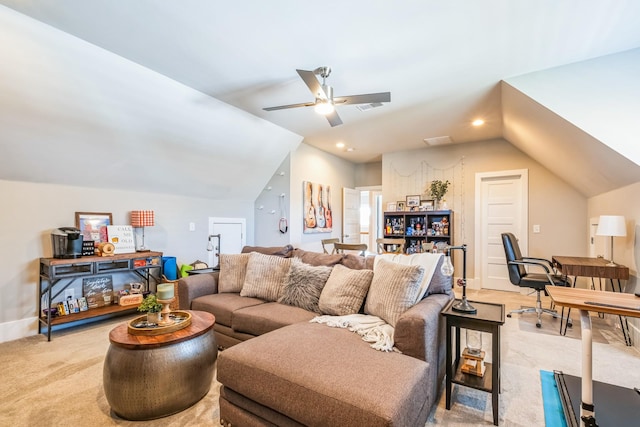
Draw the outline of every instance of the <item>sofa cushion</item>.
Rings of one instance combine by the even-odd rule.
[[[394,327],[399,316],[415,304],[420,290],[420,286],[426,270],[420,265],[404,265],[382,259],[376,263],[372,282],[367,296],[364,310],[366,314],[378,316]]]
[[[282,296],[278,300],[279,303],[295,306],[313,312],[320,313],[318,304],[321,292],[327,281],[332,270],[332,267],[324,266],[312,266],[304,263],[298,258],[292,258],[287,282],[284,287]]]
[[[220,270],[218,282],[218,292],[223,293],[229,292],[238,293],[241,291],[245,280],[247,264],[249,259],[250,254],[246,253],[244,254],[220,254]]]
[[[283,257],[287,258],[292,256],[293,246],[288,245],[281,247],[273,247],[251,246],[244,246],[241,253],[247,253],[256,252],[261,253],[267,255],[271,255]]]
[[[440,269],[444,258],[443,254],[421,253],[408,255],[402,254],[384,254],[376,256],[374,263],[374,272],[375,270],[375,265],[382,259],[405,265],[421,265],[426,269],[420,287],[420,291],[416,300],[420,300],[425,296],[431,293],[447,293],[445,290],[446,283],[450,284],[451,278],[443,275]]]
[[[240,293],[241,296],[259,298],[268,301],[277,301],[281,295],[288,275],[291,259],[270,255],[266,255],[256,252],[252,252],[249,256],[244,284]]]
[[[327,254],[315,252],[307,251],[300,249],[294,249],[292,256],[301,259],[304,263],[315,266],[333,266],[340,263],[342,261],[343,255],[341,254]]]
[[[368,256],[364,257],[360,255],[352,254],[348,253],[344,255],[341,264],[348,268],[353,269],[366,269],[373,270],[373,267],[375,256]]]
[[[218,355],[217,378],[224,387],[290,418],[303,425],[316,426],[425,426],[430,407],[438,396],[432,395],[429,380],[432,367],[426,362],[394,352],[380,352],[374,350],[356,334],[344,329],[331,328],[319,324],[299,323],[285,327],[226,350]],[[234,399],[235,404],[243,404]]]
[[[438,262],[433,276],[431,282],[427,291],[426,296],[433,294],[445,294],[449,295],[452,294],[452,277],[445,276],[441,271],[441,267],[444,261],[444,256],[442,256]]]
[[[361,307],[370,285],[373,275],[373,270],[353,270],[339,264],[334,267],[320,296],[319,303],[320,310],[323,314],[334,315],[344,315],[358,313]]]
[[[297,307],[289,306],[274,302],[251,306],[234,311],[233,316],[232,327],[234,331],[256,335],[261,335],[294,323],[303,322],[307,322],[313,318],[316,314]]]
[[[220,294],[211,294],[198,297],[192,300],[191,310],[196,310],[205,311],[214,314],[216,323],[228,326],[232,326],[232,319],[234,311],[245,307],[264,304],[264,301],[259,299],[242,297],[236,293],[224,293]]]

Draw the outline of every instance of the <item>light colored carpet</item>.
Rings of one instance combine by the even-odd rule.
[[[205,398],[187,410],[171,416],[147,422],[132,422],[123,420],[112,414],[102,388],[102,374],[103,362],[108,346],[108,332],[126,317],[66,330],[54,332],[52,342],[47,342],[44,334],[0,344],[0,365],[2,369],[2,388],[0,392],[0,426],[155,426],[160,427],[187,426],[219,426],[218,400],[219,384],[214,380],[211,390]],[[558,321],[545,318],[542,325],[550,324],[549,331],[535,329],[535,315],[515,315],[501,328],[502,344],[502,392],[500,396],[500,426],[544,426],[544,421],[539,370],[561,370],[568,374],[580,376],[581,351],[579,339],[558,336],[557,331]],[[605,339],[605,343],[594,343],[594,379],[626,387],[640,386],[640,376],[628,368],[639,366],[640,354],[635,348],[625,346],[620,332],[607,323],[594,320],[594,330],[598,330]],[[427,422],[427,426],[466,426],[493,425],[490,394],[455,385],[451,410],[445,410],[444,394]],[[531,303],[534,297],[523,297],[518,294],[488,291],[469,291],[469,298],[481,301],[503,302],[508,310]],[[579,319],[574,317],[574,329],[579,329]],[[484,347],[490,346],[487,334]]]

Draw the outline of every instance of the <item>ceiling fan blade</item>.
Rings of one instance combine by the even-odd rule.
[[[313,71],[300,70],[298,68],[296,71],[303,80],[313,94],[315,98],[326,100],[327,99],[327,95],[320,84]]]
[[[338,112],[334,110],[333,112],[327,115],[326,116],[327,119],[332,127],[334,127],[342,124],[343,123],[341,119],[337,113]]]
[[[272,107],[263,108],[263,110],[267,111],[271,111],[285,109],[314,106],[316,102],[305,102],[307,103],[302,103],[285,105]]]
[[[365,94],[359,95],[343,96],[334,98],[334,104],[362,104],[382,102],[390,102],[390,92],[385,92],[381,93]]]

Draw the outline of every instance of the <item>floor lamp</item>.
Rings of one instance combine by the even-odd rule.
[[[616,266],[613,254],[613,237],[626,237],[626,230],[625,217],[617,215],[602,215],[599,219],[596,235],[603,236],[609,236],[611,241],[611,259],[607,266]]]

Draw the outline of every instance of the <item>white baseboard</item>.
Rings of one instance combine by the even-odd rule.
[[[38,317],[32,317],[8,322],[0,323],[0,343],[10,341],[37,334],[38,321]]]

